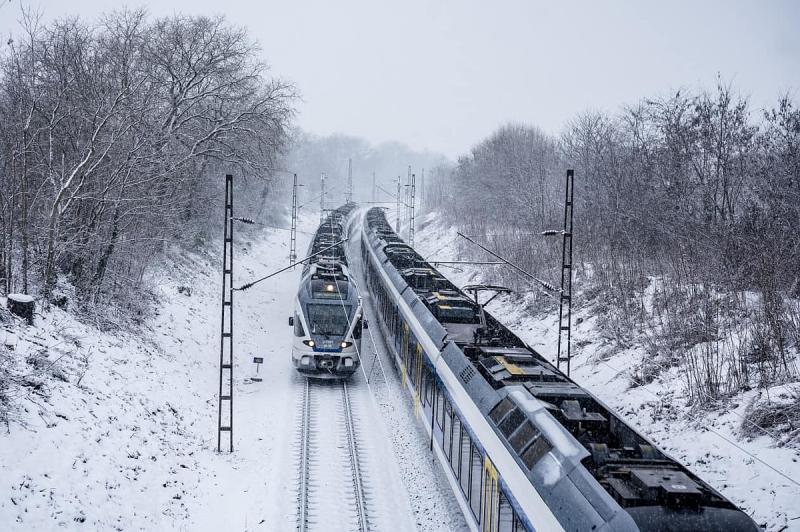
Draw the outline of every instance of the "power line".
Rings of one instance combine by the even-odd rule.
[[[457,231],[457,235],[465,239],[479,247],[486,252],[502,261],[526,277],[536,282],[547,291],[557,293],[561,291],[545,281],[542,280],[533,275],[491,250],[480,244],[471,238]]]
[[[244,291],[261,282],[287,270],[292,268],[297,265],[302,264],[308,260],[322,253],[347,241],[349,239],[345,238],[338,242],[324,248],[317,252],[312,254],[297,262],[293,263],[288,266],[263,277],[255,280],[249,283],[247,283],[237,288],[233,288],[233,290],[240,291]]]
[[[778,474],[799,487],[800,487],[800,482],[790,477],[762,459],[743,448],[724,436],[714,429],[706,425],[700,425],[705,430],[711,431],[725,441]],[[645,384],[634,376],[629,369],[622,370],[618,370],[602,359],[599,359],[600,362],[619,374],[620,373],[627,373],[631,379],[638,384],[640,388],[662,402],[662,399],[658,395],[646,388]],[[767,430],[751,422],[751,423],[759,428],[766,433],[771,434]],[[739,415],[739,414],[731,410],[734,414]],[[700,420],[692,418],[696,421]]]

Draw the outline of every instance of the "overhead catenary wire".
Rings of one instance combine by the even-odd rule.
[[[398,197],[393,193],[384,188],[379,185],[376,185],[377,187],[386,193],[390,195],[390,197],[394,199],[398,199]],[[399,199],[399,203],[403,206],[408,207],[411,205],[407,203],[401,199]],[[390,203],[392,202],[373,202],[383,204]]]
[[[544,280],[542,280],[491,250],[482,245],[471,238],[457,231],[457,235],[467,240],[480,248],[486,252],[502,261],[513,269],[527,278],[536,282],[541,287],[550,293],[544,292],[551,297],[553,293],[558,293],[562,291]]]
[[[338,288],[338,283],[336,283],[338,296],[341,304],[342,311],[344,314],[346,320],[349,320],[346,307],[340,290]],[[359,305],[361,308],[363,322],[364,309],[360,294],[359,284],[351,277],[351,281],[355,284],[357,292],[359,295]],[[372,392],[369,380],[363,365],[360,363],[359,365],[364,376],[368,388],[372,394]],[[353,345],[356,351],[356,353],[360,362],[362,361],[361,351],[357,342],[356,343],[354,338]],[[335,236],[333,230],[333,226],[331,226],[331,236]],[[381,366],[381,370],[385,377],[382,365],[379,360]],[[371,337],[374,347],[375,346],[374,339]],[[368,327],[367,329],[370,335],[371,336],[371,332]]]
[[[750,457],[781,476],[796,486],[800,487],[800,482],[789,476],[759,457],[740,446],[713,428],[704,425],[703,429],[712,433]],[[471,242],[490,254],[498,258],[525,276],[533,279],[541,284],[541,281],[536,278],[492,251],[481,245],[462,233],[458,232],[457,235]],[[626,372],[635,383],[636,381],[643,390],[660,400],[659,396],[651,391],[628,370],[619,370],[602,360],[598,360],[603,364],[618,373]],[[777,439],[773,433],[748,419],[734,411],[730,411],[735,415],[750,425],[757,428],[765,434]],[[705,394],[707,398],[711,398],[709,395]],[[442,248],[433,253],[439,252]]]
[[[287,228],[278,226],[275,226],[260,222],[258,222],[250,218],[242,217],[233,217],[232,220],[236,221],[250,225],[257,225],[263,227],[272,229],[281,230],[291,231],[291,228]],[[314,234],[305,231],[297,230],[298,233],[307,234]]]
[[[745,454],[749,456],[760,463],[800,488],[800,482],[789,476],[759,457],[740,446],[713,428],[707,425],[702,425],[703,430],[709,431],[716,435]],[[600,362],[619,374],[620,373],[627,373],[632,380],[638,384],[640,388],[660,401],[663,399],[647,388],[645,384],[635,377],[629,369],[619,370],[600,358]],[[772,434],[768,431],[752,422],[750,423],[759,428],[767,434]],[[744,418],[735,412],[730,411],[738,416]]]
[[[347,240],[347,237],[331,245],[298,261],[293,263],[286,267],[276,271],[270,274],[243,285],[237,288],[233,288],[233,290],[240,291],[246,290],[259,283],[276,275],[303,263],[312,258],[328,250],[341,244]]]

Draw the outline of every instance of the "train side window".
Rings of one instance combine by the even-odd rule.
[[[507,397],[506,397],[492,409],[489,415],[492,420],[498,425],[505,415],[514,408],[514,403]]]
[[[457,477],[457,472],[460,459],[460,451],[461,447],[460,444],[462,427],[459,416],[454,412],[452,417],[453,423],[451,448],[450,461],[451,469]]]
[[[508,414],[498,426],[501,432],[508,438],[526,419],[525,413],[516,408]]]
[[[522,453],[530,442],[537,436],[540,434],[537,428],[531,424],[527,419],[513,434],[509,439],[509,442],[514,449],[518,454]]]
[[[300,319],[296,312],[293,319],[294,329],[294,335],[297,337],[301,337],[305,336],[305,332]]]
[[[498,523],[497,532],[513,532],[514,520],[514,512],[502,489],[499,494],[499,500]]]
[[[470,459],[471,439],[466,429],[462,428],[461,451],[460,455],[459,476],[462,491],[467,499],[469,499],[470,475]]]
[[[425,394],[425,401],[426,405],[432,405],[433,401],[433,396],[434,378],[429,368],[425,366],[426,375]]]
[[[484,469],[483,464],[483,458],[477,447],[473,444],[472,446],[471,474],[470,505],[473,513],[477,519],[480,515],[481,509],[482,487],[482,482]]]
[[[440,429],[443,427],[444,419],[444,403],[445,399],[442,390],[438,390],[437,397],[436,414],[437,412],[437,424]]]
[[[539,460],[552,449],[552,445],[550,443],[544,436],[540,435],[533,444],[529,446],[527,450],[523,453],[522,458],[523,462],[528,469],[532,469]]]
[[[451,456],[452,432],[453,425],[452,420],[452,409],[449,401],[445,400],[445,410],[443,430],[443,452],[449,461]]]

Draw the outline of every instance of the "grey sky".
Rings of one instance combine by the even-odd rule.
[[[452,157],[460,155],[502,123],[516,121],[536,124],[556,134],[568,119],[587,107],[612,111],[643,97],[664,94],[679,87],[713,87],[718,72],[752,99],[755,108],[771,105],[783,91],[800,95],[800,1],[711,2],[692,1],[566,2],[425,0],[248,1],[234,0],[152,0],[128,5],[144,5],[156,16],[180,11],[193,14],[225,14],[234,24],[245,25],[261,44],[274,72],[295,82],[303,95],[298,121],[301,127],[319,134],[339,132],[360,136],[375,142],[397,140],[416,148],[434,149]],[[54,1],[22,2],[40,6],[48,17],[74,12],[90,16],[122,5],[108,0]],[[14,0],[0,9],[0,30],[5,37],[14,26],[21,0]]]

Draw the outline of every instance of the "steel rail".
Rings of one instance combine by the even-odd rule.
[[[368,531],[368,525],[363,482],[358,454],[358,447],[356,438],[348,387],[346,382],[342,380],[342,393],[343,409],[345,424],[347,444],[350,462],[354,495],[358,514],[359,524],[359,531],[364,532]]]
[[[311,413],[310,384],[306,378],[303,399],[300,441],[299,479],[298,510],[298,531],[306,532],[308,524],[308,500],[310,469],[309,461],[310,447],[310,423]]]

